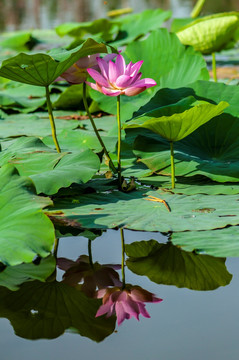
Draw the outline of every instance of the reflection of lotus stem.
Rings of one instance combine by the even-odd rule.
[[[52,136],[57,152],[60,153],[61,151],[59,144],[57,139],[56,130],[53,113],[52,109],[52,105],[50,100],[49,87],[50,86],[46,86],[46,96],[48,112],[49,116],[50,124],[51,124]]]
[[[190,15],[192,17],[190,18],[195,18],[199,16],[204,4],[206,0],[198,0],[193,9]]]
[[[217,78],[216,67],[216,59],[214,51],[212,54],[212,63],[213,77],[214,81],[217,82]]]
[[[172,189],[176,188],[175,187],[175,171],[174,156],[173,143],[174,142],[170,141],[171,158],[171,179]]]
[[[124,289],[125,285],[125,248],[124,233],[122,228],[120,228],[121,239],[122,251],[122,262],[121,266],[122,276],[122,289]]]
[[[118,133],[118,149],[117,153],[118,171],[118,185],[120,190],[121,188],[121,129],[120,112],[120,95],[118,95],[117,98],[117,115]]]
[[[57,254],[59,243],[59,238],[56,238],[54,244],[54,249],[53,254],[55,258],[57,258]]]
[[[91,249],[92,240],[88,239],[88,249],[89,261],[90,265],[92,268],[93,270],[94,268],[94,267],[92,255],[92,247]]]
[[[90,112],[89,109],[86,98],[86,84],[84,81],[83,86],[83,101],[84,105],[92,126],[100,144],[102,147],[105,155],[109,162],[109,165],[111,169],[114,173],[117,173],[117,171],[112,161],[108,152],[100,135],[94,121]]]

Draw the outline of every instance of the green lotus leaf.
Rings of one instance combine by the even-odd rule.
[[[107,48],[104,44],[95,42],[93,39],[87,39],[83,44],[69,51],[64,49],[53,49],[47,54],[40,53],[31,55],[23,53],[9,59],[3,61],[0,70],[0,76],[23,83],[39,86],[48,86],[67,69],[76,62],[79,58],[96,53],[107,52]]]
[[[13,49],[20,50],[28,50],[28,49],[33,47],[37,42],[37,40],[36,39],[32,37],[32,31],[27,31],[23,30],[25,31],[18,31],[11,33],[6,34],[2,34],[2,41],[0,41],[0,46],[3,48]]]
[[[198,19],[187,25],[181,29],[176,33],[181,42],[185,45],[189,45],[193,46],[196,51],[199,51],[204,54],[210,54],[214,52],[222,50],[227,45],[229,41],[233,39],[234,33],[238,28],[239,24],[239,13],[237,12],[224,13],[208,16]]]
[[[187,110],[186,110],[181,113],[175,113],[170,116],[161,116],[162,112],[161,109],[155,111],[149,115],[146,114],[144,117],[136,119],[127,123],[129,125],[125,125],[125,128],[144,128],[148,129],[161,136],[169,141],[178,141],[184,138],[196,130],[196,129],[210,120],[214,117],[220,115],[223,111],[229,104],[222,101],[218,105],[214,105],[209,103],[203,102],[196,105]],[[140,124],[136,124],[139,120]]]
[[[55,258],[51,255],[41,260],[39,264],[32,263],[26,264],[22,264],[14,266],[7,266],[4,270],[0,272],[0,286],[4,286],[10,290],[18,290],[21,284],[27,281],[38,280],[44,282],[54,271],[56,266],[56,262]]]
[[[5,165],[0,170],[0,175],[1,181],[0,189],[1,193],[0,202],[0,215],[1,219],[0,232],[0,261],[5,264],[10,265],[17,265],[23,262],[31,262],[37,254],[45,258],[52,249],[55,237],[54,232],[54,228],[48,217],[42,212],[42,208],[52,203],[49,198],[36,197],[33,185],[30,179],[19,176],[15,168],[11,165]]]
[[[205,253],[210,255],[219,257],[223,256],[228,257],[239,257],[239,247],[238,230],[238,226],[232,226],[227,228],[218,230],[208,231],[196,231],[186,232],[182,234],[178,233],[174,233],[172,236],[172,243],[176,245],[176,246],[180,246],[184,249],[188,251],[194,251],[198,253]]]
[[[194,290],[204,291],[217,289],[218,287],[228,285],[232,279],[232,275],[227,270],[225,264],[225,258],[216,258],[206,255],[198,255],[194,253],[185,251],[169,243],[165,244],[161,244],[154,240],[145,241],[135,242],[126,246],[126,253],[129,257],[126,263],[128,268],[137,275],[146,276],[152,281],[159,284],[170,285],[174,285],[180,288],[185,287]]]
[[[46,146],[38,139],[34,138],[20,138],[6,149],[0,153],[0,164],[2,165],[8,163],[14,164],[21,176],[29,176],[34,183],[37,193],[54,194],[61,188],[70,186],[74,182],[79,184],[87,182],[98,170],[100,165],[99,158],[89,149],[72,153],[62,152],[60,154]]]
[[[151,101],[147,105],[147,110],[165,103],[165,101],[174,103],[188,96],[193,96],[200,100],[208,101],[214,103],[219,103],[222,99],[230,103],[224,113],[198,128],[194,133],[174,144],[176,176],[185,176],[189,177],[197,175],[207,176],[214,181],[223,182],[238,182],[239,178],[239,133],[238,110],[239,94],[237,86],[232,86],[211,82],[199,81],[187,88],[182,88],[175,90],[164,89],[159,91]],[[134,153],[151,171],[163,175],[169,175],[171,171],[170,168],[170,152],[168,148],[168,142],[152,133],[151,135],[144,130],[134,144]],[[145,112],[142,107],[141,112]]]
[[[13,114],[5,117],[5,119],[0,121],[0,138],[4,138],[22,136],[39,136],[39,137],[51,135],[51,129],[49,125],[48,113],[41,112],[43,113],[25,114]],[[69,130],[77,128],[80,123],[76,120],[71,119],[69,120],[65,120],[60,117],[56,116],[55,121],[57,129],[57,134],[63,130]]]
[[[123,227],[128,229],[144,231],[158,231],[162,232],[194,230],[206,230],[218,228],[222,228],[228,225],[235,225],[239,224],[238,204],[238,195],[215,195],[209,196],[200,194],[191,196],[172,194],[161,191],[148,191],[138,190],[130,193],[124,193],[116,191],[98,193],[75,196],[73,202],[72,199],[54,200],[55,208],[50,208],[47,212],[53,221],[66,220],[82,226],[83,228],[102,229]],[[153,201],[154,198],[165,200],[166,204],[159,201]],[[166,203],[171,210],[169,212]]]
[[[19,291],[11,291],[2,287],[0,289],[0,317],[8,318],[12,325],[17,336],[28,339],[53,339],[58,337],[63,334],[66,330],[70,329],[79,334],[97,342],[101,341],[112,333],[115,327],[115,317],[113,316],[107,319],[106,317],[95,317],[96,312],[101,304],[101,300],[88,298],[85,294],[78,290],[63,283],[54,281],[44,283],[37,281],[33,281],[22,284]]]
[[[223,195],[233,195],[239,193],[239,184],[235,183],[223,183],[223,184],[211,181],[209,178],[203,176],[185,177],[178,177],[177,179],[176,188],[172,190],[171,185],[170,178],[166,176],[161,176],[152,176],[139,178],[137,179],[143,184],[152,186],[156,188],[162,188],[166,191],[173,193],[189,195],[199,194],[216,195],[222,194]]]
[[[85,38],[86,35],[96,35],[100,38],[105,41],[109,41],[114,40],[119,30],[120,23],[114,22],[107,19],[98,19],[91,22],[74,22],[64,23],[56,27],[56,31],[59,36],[63,36],[67,35],[73,37],[79,38],[80,39]]]
[[[119,19],[116,19],[116,23],[120,23],[120,31],[116,39],[112,44],[114,46],[121,46],[127,44],[152,31],[160,28],[162,24],[172,16],[172,11],[165,11],[161,9],[157,9],[153,10],[152,9],[148,9],[144,11],[136,14],[130,14]]]

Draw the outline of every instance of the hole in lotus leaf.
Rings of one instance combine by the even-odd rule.
[[[19,66],[23,69],[29,68],[28,67],[28,65],[22,64]]]
[[[33,316],[38,314],[39,313],[38,310],[31,309],[30,312]]]
[[[199,209],[191,210],[194,212],[207,213],[211,213],[215,211],[217,209],[213,208],[203,208]]]
[[[93,210],[103,210],[103,208],[96,208]]]

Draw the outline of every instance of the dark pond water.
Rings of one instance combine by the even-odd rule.
[[[53,311],[50,305],[51,297],[46,300],[45,322],[42,327],[37,320],[34,324],[34,314],[37,306],[32,303],[32,308],[33,315],[27,314],[24,303],[28,303],[33,295],[30,291],[25,300],[23,293],[15,298],[9,297],[10,307],[15,308],[16,312],[11,314],[5,309],[0,309],[1,316],[0,329],[1,360],[30,359],[49,359],[53,360],[74,359],[112,359],[119,360],[123,358],[128,359],[150,359],[181,360],[190,359],[199,360],[203,359],[232,360],[238,359],[239,351],[238,337],[239,323],[238,301],[239,297],[239,264],[238,259],[231,258],[226,260],[227,271],[233,275],[231,283],[212,291],[197,291],[154,283],[144,276],[139,276],[126,269],[126,282],[142,287],[162,298],[164,302],[152,304],[146,306],[152,318],[148,319],[141,317],[139,322],[135,319],[127,320],[102,342],[97,343],[87,338],[67,331],[64,335],[52,340],[41,339],[36,341],[27,340],[14,334],[13,328],[5,317],[10,317],[18,333],[28,335],[33,333],[37,336],[46,330],[50,334],[67,321],[67,316],[61,317],[59,302],[54,304],[58,314],[60,321],[57,321],[57,316],[49,322]],[[111,230],[94,241],[92,249],[94,260],[100,263],[111,263],[119,264],[121,260],[121,245],[119,232]],[[87,240],[82,237],[61,238],[58,250],[58,256],[76,260],[79,255],[87,254]],[[165,238],[161,234],[125,231],[125,240],[127,244],[136,241],[155,239],[159,242],[165,242]],[[193,268],[190,274],[182,271],[178,277],[185,278],[193,278],[193,286],[197,286],[197,279],[200,283],[200,272],[205,273],[205,269]],[[173,263],[175,267],[181,261],[180,257],[175,256]],[[168,279],[175,274],[172,266],[168,270]],[[205,279],[209,279],[212,274],[209,267],[206,271]],[[58,281],[61,281],[62,271],[58,271]],[[33,320],[30,327],[28,321],[30,315]],[[198,259],[201,255],[195,255]],[[166,269],[162,276],[166,275]],[[41,301],[34,299],[36,303]]]
[[[139,12],[147,8],[153,8],[172,9],[174,17],[185,17],[189,15],[196,1],[194,0],[110,0],[106,1],[102,0],[0,0],[0,5],[1,9],[0,16],[0,30],[10,30],[34,28],[52,28],[63,22],[72,21],[86,21],[106,16],[107,11],[117,8],[123,8],[130,7]],[[239,5],[238,0],[207,0],[204,9],[204,14],[224,11],[239,10]]]

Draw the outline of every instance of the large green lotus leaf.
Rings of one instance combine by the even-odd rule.
[[[0,91],[0,103],[2,106],[2,108],[12,108],[14,105],[14,109],[18,108],[19,112],[22,108],[26,110],[27,108],[27,112],[34,111],[38,108],[43,106],[45,103],[45,92],[43,88],[25,84],[17,83],[13,85],[8,83],[4,89]]]
[[[177,177],[176,188],[172,189],[171,186],[171,179],[166,176],[150,176],[148,177],[137,178],[142,184],[147,185],[153,186],[155,188],[163,188],[164,191],[166,191],[177,194],[181,194],[190,195],[198,194],[219,195],[219,194],[226,195],[233,195],[239,193],[239,184],[233,183],[223,183],[223,184],[211,181],[209,178],[198,176],[187,178],[189,177]]]
[[[111,21],[107,19],[98,19],[91,22],[74,22],[64,23],[56,27],[56,31],[59,36],[64,36],[66,35],[82,39],[87,35],[91,34],[92,35],[96,35],[100,38],[105,41],[110,41],[114,39],[117,34],[119,30],[119,23]]]
[[[198,255],[194,253],[185,251],[169,243],[165,244],[161,244],[154,240],[145,241],[135,242],[129,245],[126,245],[126,253],[129,257],[126,262],[127,266],[130,270],[138,275],[145,275],[152,281],[159,284],[170,285],[174,285],[180,288],[185,287],[190,289],[203,291],[208,290],[213,290],[221,286],[225,286],[229,284],[233,276],[227,271],[225,264],[225,259],[221,258],[216,258],[206,255]]]
[[[161,111],[154,111],[154,113],[150,115],[148,114],[142,117],[129,122],[125,128],[144,128],[148,129],[161,136],[169,141],[178,141],[189,135],[199,127],[204,124],[210,120],[214,117],[220,115],[227,106],[228,108],[228,103],[224,102],[220,102],[217,106],[209,103],[203,102],[199,102],[199,104],[192,107],[191,108],[180,113],[175,113],[170,116],[161,116]]]
[[[88,298],[80,291],[63,283],[54,281],[45,283],[37,281],[32,281],[22,285],[19,290],[14,292],[2,287],[0,289],[0,316],[8,318],[12,325],[17,336],[28,339],[40,339],[44,338],[49,339],[57,338],[70,328],[75,332],[92,340],[99,342],[112,333],[115,327],[115,317],[108,318],[104,317],[95,318],[95,314],[101,304],[101,300]]]
[[[230,13],[226,13],[216,14],[202,18],[198,19],[187,25],[178,31],[177,35],[181,42],[185,45],[189,45],[193,46],[196,50],[201,52],[204,54],[210,54],[213,52],[219,51],[224,48],[233,37],[234,33],[237,29],[239,25],[239,12],[232,12]]]
[[[6,165],[0,169],[0,176],[1,180],[0,187],[0,216],[1,220],[0,231],[0,261],[8,265],[17,265],[23,262],[31,262],[37,254],[45,258],[51,251],[55,238],[53,225],[46,215],[42,212],[42,208],[52,203],[49,198],[41,198],[36,196],[34,190],[32,183],[29,179],[19,176],[15,168],[11,165]]]
[[[3,61],[0,70],[0,76],[23,83],[40,86],[48,86],[60,75],[80,58],[96,53],[107,52],[107,48],[104,44],[95,42],[93,39],[88,39],[81,45],[71,50],[59,49],[53,49],[47,54],[40,53],[31,55],[23,53],[9,59]]]
[[[14,114],[7,116],[4,120],[0,120],[0,138],[4,138],[20,136],[37,136],[41,137],[44,136],[51,135],[51,129],[49,121],[48,113],[46,111],[45,113],[23,114]],[[56,117],[55,120],[57,134],[63,130],[63,129],[68,130],[74,129],[78,127],[79,123],[77,120],[68,120],[60,119]]]
[[[130,193],[124,193],[117,191],[97,193],[77,196],[69,201],[68,199],[55,201],[55,208],[51,209],[47,212],[53,220],[62,220],[66,219],[78,223],[85,228],[97,228],[104,229],[109,228],[124,227],[128,229],[144,231],[158,231],[162,232],[194,230],[205,230],[217,228],[222,228],[228,225],[235,225],[239,224],[238,204],[238,195],[229,195],[225,196],[219,195],[210,196],[201,194],[190,196],[166,193],[158,191],[148,191],[138,190]],[[172,212],[169,212],[164,203],[152,201],[151,196],[165,200]]]
[[[194,231],[182,233],[174,233],[171,239],[173,244],[180,246],[184,249],[188,251],[194,251],[198,253],[205,253],[210,255],[219,257],[223,256],[228,257],[239,257],[239,238],[238,233],[239,229],[238,226],[232,226],[227,228],[218,230],[208,231]]]
[[[182,88],[174,90],[164,89],[159,91],[154,97],[136,116],[147,111],[161,105],[166,101],[175,103],[183,98],[194,95],[198,100],[205,100],[214,103],[218,103],[223,99],[228,102],[230,106],[226,108],[224,113],[205,124],[199,128],[191,135],[175,144],[176,176],[192,176],[198,174],[204,175],[216,181],[223,182],[237,182],[239,178],[239,129],[238,112],[239,92],[237,86],[230,86],[222,84],[210,82],[199,81],[186,88]],[[148,136],[140,137],[134,143],[135,153],[141,160],[146,165],[154,172],[159,172],[166,175],[170,175],[170,153],[168,143],[158,136],[143,133]]]
[[[64,130],[59,133],[57,137],[62,149],[69,151],[81,151],[84,149],[91,149],[97,152],[101,152],[102,148],[94,132],[78,129],[76,130]],[[117,137],[112,137],[100,134],[108,151],[114,151],[116,147]],[[54,147],[54,143],[51,136],[43,138],[43,142],[48,146]]]
[[[55,151],[44,145],[39,139],[29,138],[29,140],[20,138],[6,149],[0,153],[0,164],[13,163],[22,176],[30,176],[36,187],[37,193],[54,194],[61,188],[70,186],[74,182],[79,184],[87,182],[96,173],[100,166],[99,158],[89,149],[72,153],[63,152],[59,154]]]
[[[14,266],[7,266],[4,270],[0,272],[0,286],[3,286],[11,290],[18,290],[20,285],[25,282],[35,280],[44,281],[53,273],[55,269],[56,263],[55,257],[49,255],[46,259],[41,259],[39,264],[32,263],[26,264],[22,264]]]
[[[126,96],[121,96],[121,115],[122,121],[130,119],[135,111],[136,113],[140,107],[148,103],[159,87],[164,88],[176,88],[180,86],[185,86],[199,79],[206,80],[210,78],[207,70],[205,61],[202,56],[191,48],[186,49],[180,42],[175,34],[171,34],[165,29],[160,29],[151,33],[145,40],[134,42],[128,45],[125,51],[126,56],[133,62],[144,60],[142,67],[142,78],[152,78],[157,82],[157,86],[150,88],[133,98]],[[116,114],[116,99],[102,94],[96,91],[92,90],[90,92],[91,96],[98,104],[101,109],[112,114]]]
[[[162,24],[171,17],[172,13],[171,11],[165,11],[161,9],[151,10],[153,9],[149,9],[142,12],[136,14],[132,14],[128,15],[116,20],[117,23],[121,22],[120,28],[120,32],[114,42],[112,42],[112,45],[117,46],[121,46],[132,42],[141,36],[147,34],[151,31],[155,30],[161,27]]]

